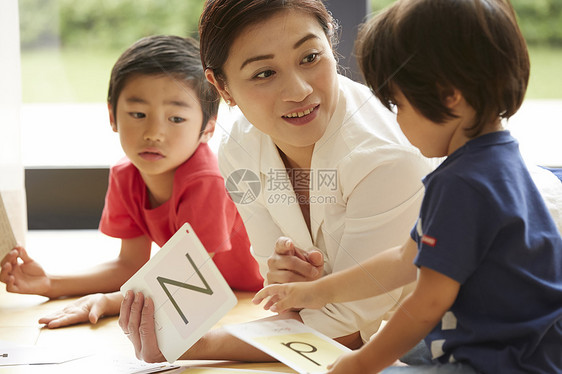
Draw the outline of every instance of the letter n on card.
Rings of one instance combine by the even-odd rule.
[[[159,347],[168,362],[174,362],[206,332],[237,304],[237,299],[189,224],[185,223],[150,260],[120,288],[123,295],[129,290],[140,292],[153,299],[155,306],[155,317],[156,333]]]

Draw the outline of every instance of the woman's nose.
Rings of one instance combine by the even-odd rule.
[[[300,72],[296,72],[291,74],[284,79],[284,85],[282,95],[283,101],[301,102],[305,100],[313,91],[312,87],[306,77],[305,73]]]

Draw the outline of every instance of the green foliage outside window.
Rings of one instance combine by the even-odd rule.
[[[520,27],[529,45],[541,45],[562,46],[562,0],[510,0],[517,14]],[[394,2],[394,0],[371,0],[371,9],[375,12]]]
[[[59,46],[66,48],[97,48],[109,50],[122,50],[141,37],[154,34],[172,34],[184,36],[196,36],[198,19],[203,7],[203,1],[198,0],[34,0],[19,0],[20,20],[20,34],[22,49]]]

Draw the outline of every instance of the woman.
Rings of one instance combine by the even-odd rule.
[[[337,74],[337,64],[332,47],[337,26],[320,0],[214,0],[206,3],[200,22],[201,55],[207,78],[217,89],[228,105],[238,106],[243,114],[235,123],[228,139],[222,144],[219,157],[221,170],[245,223],[262,274],[268,283],[310,280],[351,266],[391,246],[400,244],[407,236],[417,215],[423,192],[421,178],[431,170],[430,162],[408,143],[393,118],[365,87]],[[279,315],[274,318],[295,318],[352,348],[358,347],[378,329],[382,317],[394,307],[406,290],[399,289],[382,296],[351,303],[329,305],[320,310],[302,310]],[[162,361],[153,332],[152,305],[149,301],[141,314],[143,299],[130,297],[122,304],[120,324],[135,346],[138,356],[147,361]],[[219,329],[209,332],[181,358],[189,359],[265,360],[269,357]],[[242,175],[251,180],[256,188],[253,195],[244,194],[235,183]]]

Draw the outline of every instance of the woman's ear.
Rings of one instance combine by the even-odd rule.
[[[208,121],[200,137],[200,143],[207,143],[211,138],[214,133],[216,125],[216,117],[211,117]]]
[[[221,96],[228,106],[235,106],[236,104],[234,100],[228,91],[222,80],[216,77],[213,70],[206,68],[205,71],[205,76],[209,83],[211,83],[217,90]]]
[[[114,114],[112,105],[108,102],[107,104],[108,108],[109,118],[110,124],[114,132],[118,132]]]

